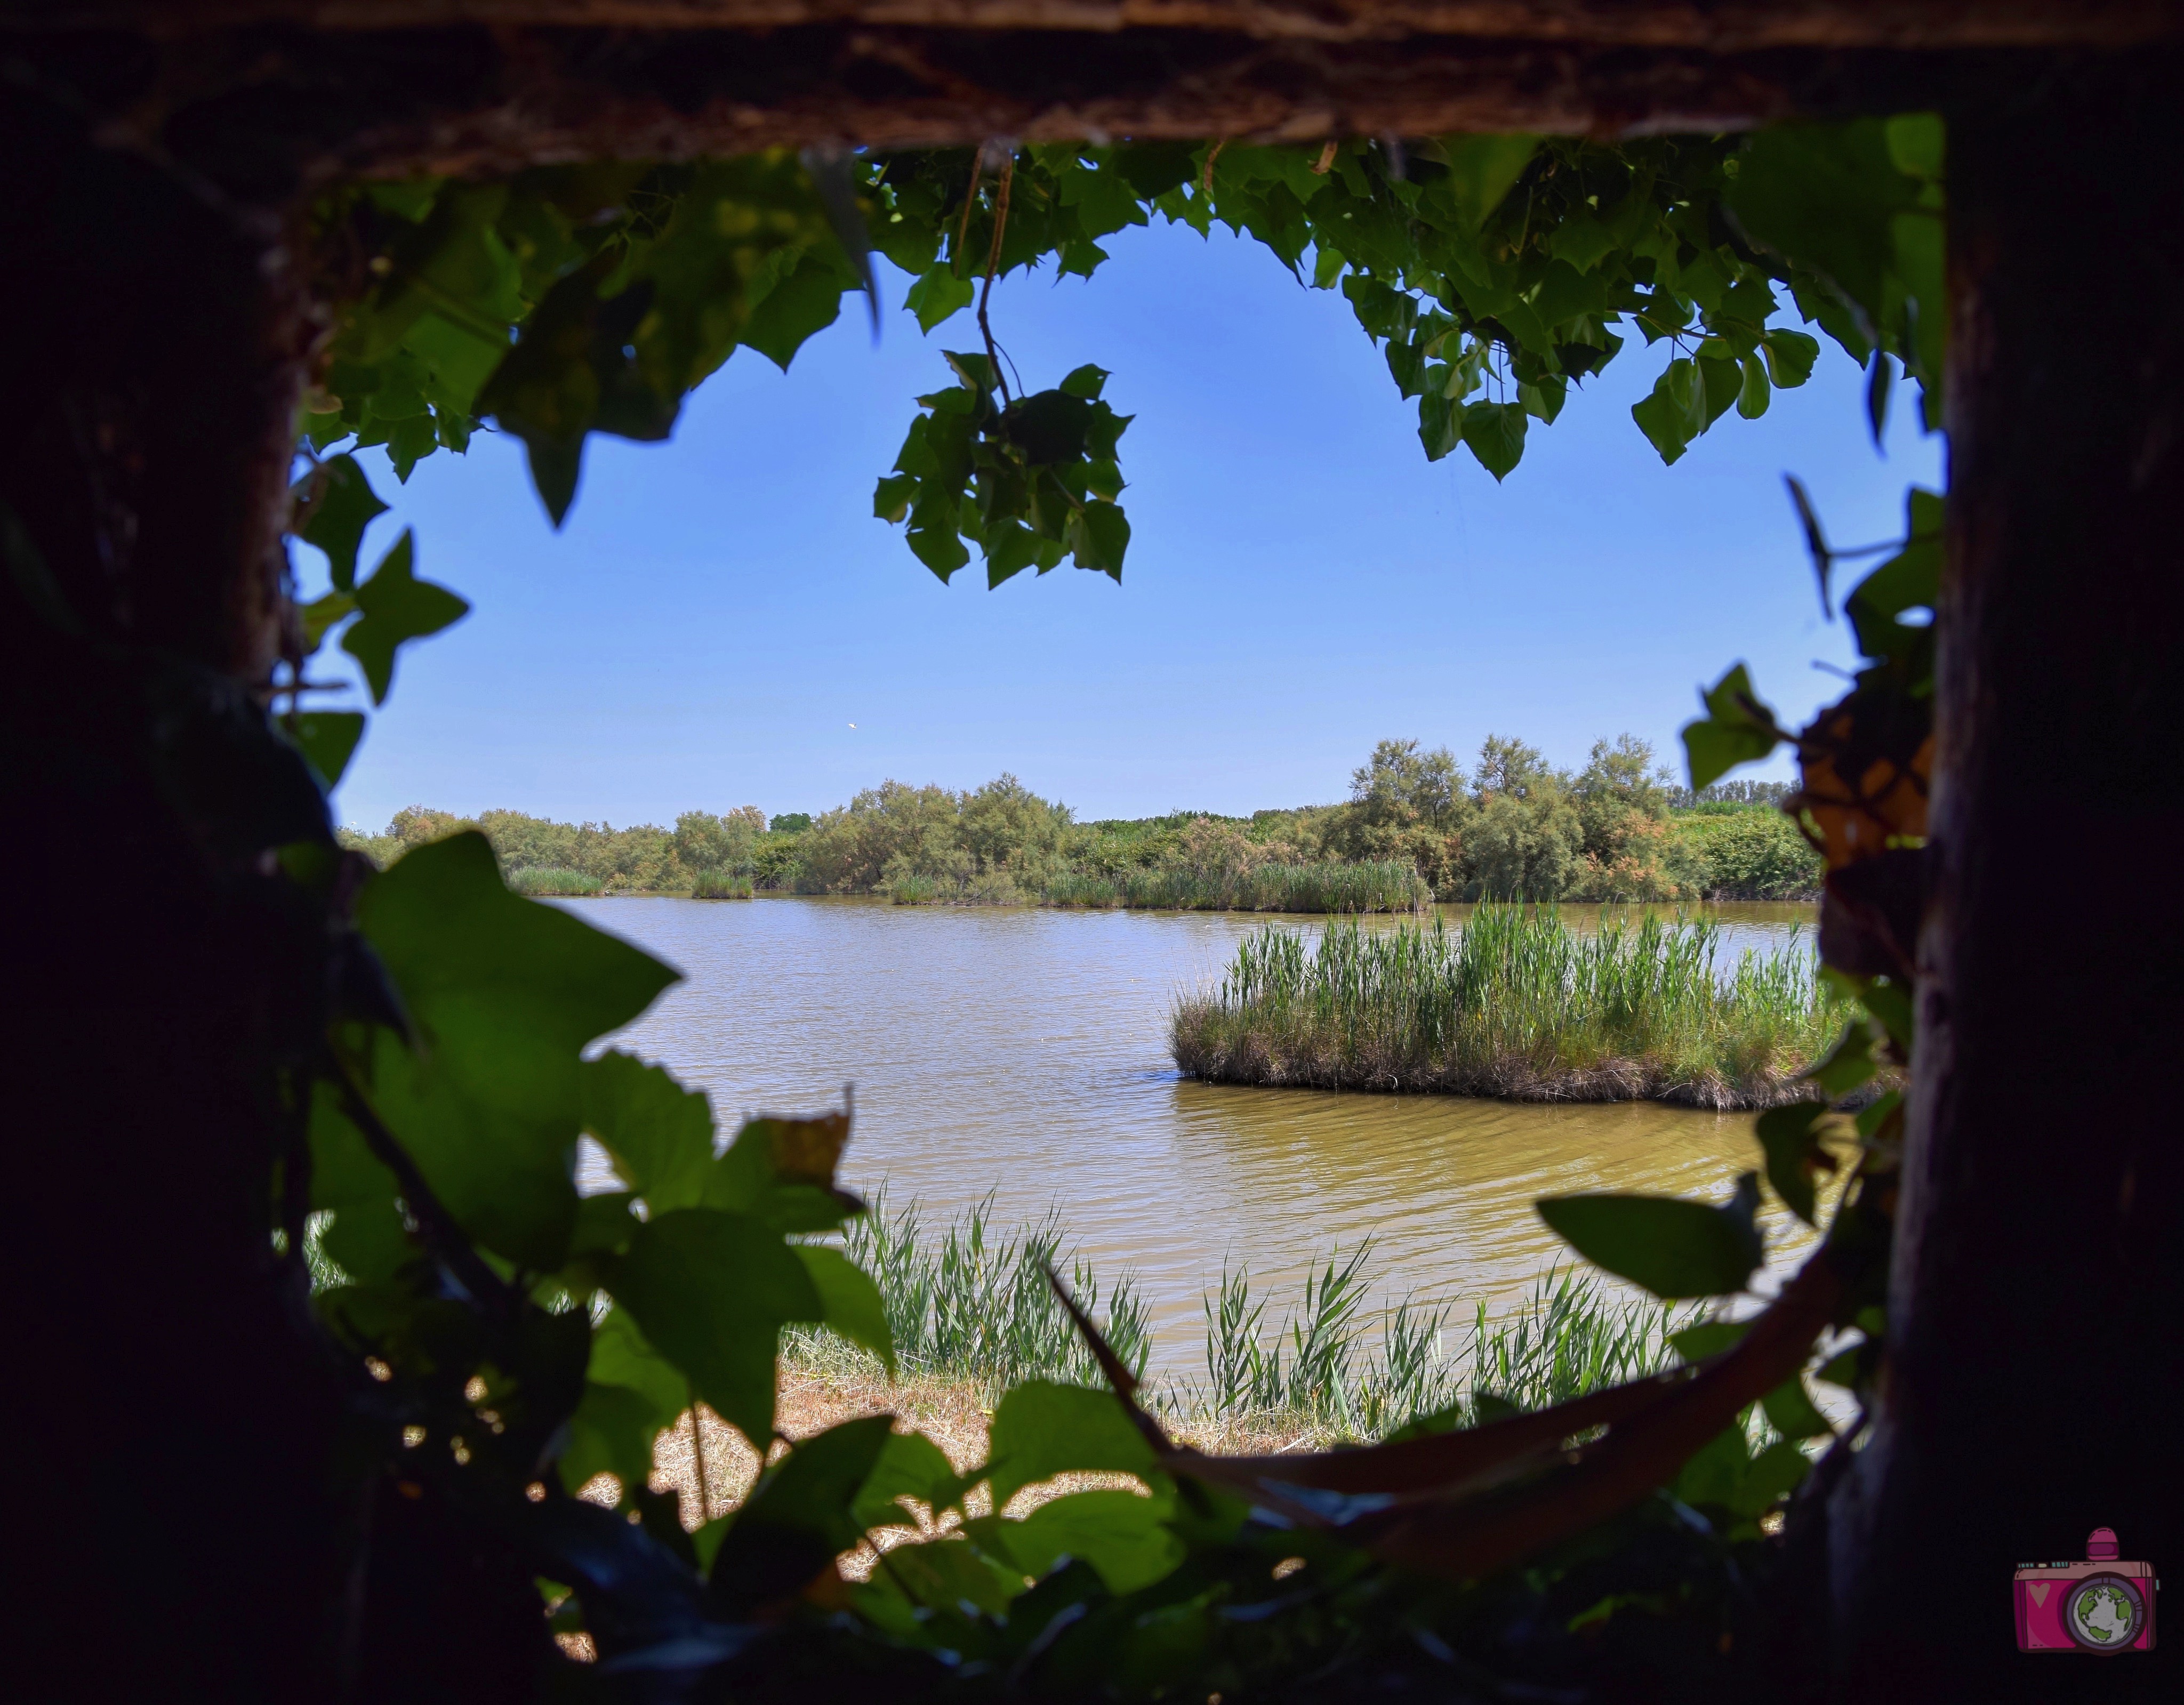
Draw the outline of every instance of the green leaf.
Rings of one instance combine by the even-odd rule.
[[[1579,1195],[1545,1198],[1535,1205],[1546,1223],[1592,1262],[1665,1300],[1723,1295],[1741,1290],[1764,1255],[1754,1215],[1758,1203],[1757,1174],[1740,1174],[1732,1201],[1724,1207],[1674,1198],[1622,1195]]]
[[[739,341],[760,353],[786,372],[794,354],[810,337],[839,317],[845,280],[835,263],[807,253],[754,304],[741,331]]]
[[[1058,388],[1066,394],[1095,401],[1100,398],[1106,379],[1111,376],[1109,371],[1091,364],[1085,364],[1072,371],[1061,382]]]
[[[1763,1407],[1770,1423],[1789,1440],[1833,1435],[1833,1427],[1814,1403],[1799,1376],[1794,1375],[1763,1398]]]
[[[1702,690],[1702,702],[1709,715],[1686,725],[1682,731],[1693,790],[1705,788],[1736,766],[1764,759],[1781,738],[1773,725],[1773,713],[1757,699],[1746,666],[1741,663],[1731,668],[1713,688]]]
[[[571,1169],[584,1107],[579,1052],[593,1038],[633,1020],[675,974],[638,950],[558,909],[508,894],[488,842],[472,831],[418,848],[367,883],[356,905],[357,923],[392,977],[419,1038],[415,1053],[393,1032],[377,1031],[370,1045],[369,1094],[376,1110],[465,1229],[502,1255],[544,1272],[559,1268],[575,1227],[577,1207]]]
[[[1633,419],[1667,464],[1673,465],[1706,426],[1706,388],[1696,363],[1685,357],[1672,360],[1657,381],[1651,394],[1631,409]]]
[[[1752,241],[1827,279],[1873,327],[1881,323],[1893,259],[1892,217],[1916,203],[1919,186],[1896,167],[1884,120],[1864,120],[1847,123],[1777,125],[1756,131],[1746,146],[1736,176],[1724,191],[1724,207]]]
[[[645,1488],[652,1471],[654,1447],[660,1426],[655,1402],[643,1393],[627,1387],[587,1380],[582,1401],[571,1420],[569,1440],[557,1463],[564,1488],[573,1495],[601,1472],[614,1474],[627,1491]]]
[[[1749,1321],[1705,1321],[1669,1334],[1669,1342],[1686,1363],[1696,1364],[1722,1353],[1741,1341],[1749,1329]]]
[[[1882,442],[1889,410],[1894,374],[1893,363],[1886,353],[1877,353],[1869,367],[1866,403],[1871,436],[1877,448]]]
[[[1078,567],[1103,572],[1119,582],[1131,532],[1124,511],[1115,503],[1096,499],[1086,503],[1071,522],[1068,538]]]
[[[1808,1225],[1816,1223],[1816,1176],[1836,1167],[1820,1138],[1830,1112],[1824,1102],[1800,1101],[1766,1111],[1756,1121],[1756,1134],[1764,1153],[1767,1179],[1786,1206]]]
[[[362,737],[366,720],[364,713],[349,711],[304,711],[281,717],[280,726],[302,751],[324,788],[329,792],[338,783]]]
[[[1797,1489],[1810,1469],[1810,1462],[1795,1443],[1785,1439],[1767,1447],[1745,1468],[1726,1502],[1732,1513],[1755,1519]]]
[[[936,1518],[956,1497],[959,1481],[946,1455],[930,1439],[917,1432],[892,1432],[860,1492],[851,1511],[851,1518],[860,1530],[884,1526],[910,1524],[910,1515],[899,1501],[907,1498],[926,1506]]]
[[[1686,1461],[1673,1486],[1674,1496],[1683,1503],[1696,1507],[1730,1508],[1746,1475],[1750,1463],[1747,1440],[1741,1421],[1717,1435]]]
[[[1135,1592],[1167,1577],[1182,1563],[1185,1550],[1180,1539],[1162,1523],[1161,1507],[1151,1498],[1128,1490],[1104,1489],[1071,1493],[1040,1506],[1021,1521],[1001,1519],[981,1529],[981,1539],[990,1534],[1028,1575],[1043,1577],[1065,1557],[1089,1563],[1112,1593]]]
[[[1771,400],[1771,389],[1764,363],[1758,354],[1744,356],[1741,365],[1741,380],[1737,404],[1739,415],[1745,419],[1758,419],[1765,414]]]
[[[715,1165],[714,1125],[710,1100],[702,1091],[687,1089],[662,1067],[650,1065],[620,1050],[610,1050],[583,1064],[583,1127],[607,1150],[617,1173],[654,1215],[701,1204]]]
[[[628,1251],[605,1268],[609,1288],[658,1351],[688,1373],[699,1396],[762,1451],[774,1435],[775,1360],[780,1326],[793,1322],[819,1323],[823,1304],[804,1265],[776,1233],[755,1216],[705,1209],[685,1209],[654,1217],[632,1237]]]
[[[508,893],[488,840],[476,831],[466,831],[415,849],[369,883],[358,903],[357,919],[415,1013],[450,1000],[490,1002],[553,1039],[572,1055],[593,1039],[634,1021],[679,974],[638,949],[559,908]]]
[[[351,593],[334,590],[303,606],[298,613],[305,645],[304,657],[313,656],[320,649],[328,632],[355,612],[357,606]]]
[[[1818,1085],[1830,1100],[1838,1099],[1869,1081],[1880,1069],[1872,1055],[1874,1037],[1869,1023],[1862,1018],[1852,1020],[1830,1053],[1802,1075]]]
[[[719,1544],[708,1575],[715,1602],[734,1613],[790,1597],[862,1536],[864,1529],[854,1515],[861,1491],[882,1457],[891,1435],[893,1416],[880,1414],[846,1421],[800,1442],[763,1474]]]
[[[354,596],[362,616],[344,635],[341,646],[362,666],[376,706],[383,703],[390,688],[396,651],[404,644],[443,630],[469,612],[467,602],[437,583],[417,581],[413,575],[413,534],[407,529]]]
[[[619,1386],[639,1392],[652,1407],[654,1432],[677,1424],[690,1403],[689,1379],[650,1344],[627,1309],[611,1307],[593,1331],[587,1377],[598,1383]]]
[[[905,298],[905,308],[914,315],[923,333],[929,334],[933,328],[972,302],[977,285],[970,277],[957,277],[951,265],[944,264],[932,266],[912,284]]]
[[[1128,1473],[1145,1477],[1158,1472],[1153,1452],[1113,1393],[1034,1379],[1017,1386],[1002,1398],[991,1424],[988,1468],[994,1510],[1000,1511],[1021,1488],[1072,1471]]]
[[[916,476],[897,474],[882,477],[876,488],[873,505],[874,517],[898,524],[904,520],[923,483]]]
[[[873,1279],[841,1251],[830,1246],[805,1244],[795,1248],[822,1302],[822,1323],[842,1337],[878,1357],[892,1376],[895,1367],[893,1341],[884,1302]]]
[[[355,1202],[340,1208],[321,1234],[321,1248],[357,1284],[376,1285],[393,1280],[402,1268],[417,1257],[418,1249],[408,1234],[402,1214],[391,1199]]]
[[[328,559],[332,584],[337,592],[346,593],[353,589],[361,538],[370,521],[388,509],[372,490],[363,470],[352,455],[343,454],[326,460],[304,482],[323,481],[299,535],[304,542],[322,551]]]
[[[1499,404],[1479,402],[1464,405],[1462,416],[1462,439],[1484,468],[1500,482],[1518,465],[1523,454],[1527,426],[1526,412],[1521,403]]]
[[[570,1251],[571,1260],[588,1256],[620,1253],[626,1249],[641,1221],[630,1212],[635,1198],[627,1191],[619,1191],[580,1197],[576,1226],[571,1237]]]
[[[1773,384],[1779,388],[1797,388],[1808,382],[1817,360],[1819,350],[1818,340],[1807,334],[1784,328],[1774,328],[1763,334],[1759,347]]]
[[[1539,148],[1539,139],[1533,137],[1513,134],[1455,137],[1441,139],[1448,174],[1442,187],[1467,235],[1477,232],[1507,196]]]

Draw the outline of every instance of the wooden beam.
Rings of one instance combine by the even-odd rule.
[[[164,36],[268,25],[366,33],[460,26],[760,31],[825,25],[932,31],[1113,32],[1150,29],[1211,31],[1260,40],[1354,42],[1437,37],[1604,47],[1685,48],[1731,54],[1782,48],[1919,50],[2042,46],[2120,47],[2177,38],[2184,12],[2173,0],[47,0],[10,25],[125,30]]]

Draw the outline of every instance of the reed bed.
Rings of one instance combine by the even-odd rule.
[[[533,866],[510,871],[506,878],[510,891],[530,897],[582,897],[599,895],[604,889],[601,879],[572,869]]]
[[[1668,1334],[1696,1316],[1608,1295],[1596,1279],[1551,1268],[1524,1303],[1502,1315],[1408,1300],[1368,1308],[1369,1240],[1307,1275],[1298,1306],[1276,1315],[1245,1268],[1223,1273],[1218,1289],[1204,1298],[1203,1380],[1195,1374],[1153,1379],[1142,1394],[1192,1437],[1241,1443],[1380,1439],[1416,1424],[1469,1425],[1511,1408],[1534,1409],[1673,1364]],[[1128,1364],[1142,1375],[1152,1346],[1146,1310],[1128,1273],[1106,1290],[1053,1212],[1004,1235],[995,1228],[990,1200],[943,1228],[928,1228],[915,1206],[891,1212],[882,1195],[848,1232],[848,1251],[875,1276],[889,1313],[900,1379],[922,1390],[961,1388],[988,1405],[1011,1383],[1034,1377],[1099,1385],[1100,1373],[1045,1281],[1045,1263],[1067,1269],[1072,1290]],[[816,1329],[791,1328],[783,1338],[786,1367],[833,1378],[878,1372],[870,1357]]]
[[[1430,909],[1434,894],[1413,865],[1405,861],[1265,864],[1244,872],[1209,872],[1179,867],[1132,871],[1117,877],[1071,873],[1056,877],[1045,885],[1039,903],[1054,907],[1206,910],[1312,913],[1422,912]]]
[[[1330,923],[1314,946],[1302,933],[1269,927],[1245,941],[1217,990],[1179,999],[1171,1018],[1171,1052],[1183,1073],[1211,1081],[1331,1089],[1432,1092],[1536,1100],[1652,1099],[1722,1109],[1769,1106],[1801,1095],[1796,1076],[1826,1048],[1846,1011],[1801,943],[1721,964],[1719,928],[1705,920],[1664,920],[1655,912],[1604,920],[1596,933],[1579,933],[1551,905],[1485,905],[1453,932],[1439,919],[1367,933],[1352,920]]]
[[[693,882],[692,898],[702,900],[751,900],[754,890],[753,878],[749,875],[715,870],[699,872]]]

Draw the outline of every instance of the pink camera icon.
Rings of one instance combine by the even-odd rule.
[[[2014,1591],[2017,1642],[2020,1651],[2089,1652],[2098,1656],[2152,1649],[2155,1643],[2155,1602],[2159,1583],[2149,1563],[2118,1560],[2119,1543],[2113,1529],[2096,1528],[2087,1541],[2087,1561],[2022,1564],[2015,1572]]]

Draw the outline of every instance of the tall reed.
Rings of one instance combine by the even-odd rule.
[[[514,893],[535,897],[579,897],[599,895],[604,889],[601,879],[575,870],[554,867],[533,866],[512,870],[507,876],[507,885]]]
[[[699,872],[693,881],[692,897],[701,900],[750,900],[753,896],[753,879],[749,875],[716,870]]]
[[[1206,871],[1181,867],[1133,870],[1115,877],[1070,873],[1050,878],[1041,893],[1041,904],[1051,906],[1340,913],[1422,911],[1432,905],[1433,891],[1407,861],[1375,861],[1352,863],[1327,862],[1263,865],[1242,872]]]
[[[1408,1298],[1375,1312],[1367,1307],[1370,1240],[1306,1274],[1299,1306],[1274,1318],[1247,1268],[1228,1269],[1204,1300],[1204,1374],[1156,1379],[1145,1393],[1159,1407],[1188,1420],[1265,1424],[1336,1438],[1380,1438],[1418,1421],[1469,1425],[1511,1407],[1532,1409],[1656,1371],[1674,1360],[1666,1334],[1685,1322],[1658,1305],[1611,1297],[1595,1278],[1551,1268],[1523,1305],[1496,1316],[1479,1302],[1467,1324],[1454,1305],[1429,1306]],[[942,1228],[928,1227],[915,1205],[890,1210],[883,1190],[847,1232],[847,1250],[878,1281],[903,1372],[968,1385],[989,1401],[1009,1385],[1032,1377],[1099,1385],[1101,1374],[1046,1282],[1045,1265],[1053,1265],[1128,1365],[1143,1376],[1152,1346],[1147,1307],[1128,1274],[1106,1288],[1052,1212],[1006,1234],[996,1229],[990,1198]],[[813,1328],[786,1331],[783,1353],[790,1365],[826,1365],[853,1354]]]
[[[1538,1100],[1660,1099],[1721,1108],[1763,1106],[1796,1096],[1795,1076],[1825,1047],[1842,1020],[1842,1006],[1801,943],[1721,964],[1719,927],[1704,920],[1608,917],[1590,935],[1568,928],[1553,907],[1485,904],[1457,931],[1434,921],[1367,933],[1353,920],[1331,922],[1313,945],[1303,933],[1268,927],[1244,941],[1217,989],[1178,1000],[1171,1020],[1171,1050],[1180,1070],[1206,1080],[1325,1088],[1426,1091]]]

